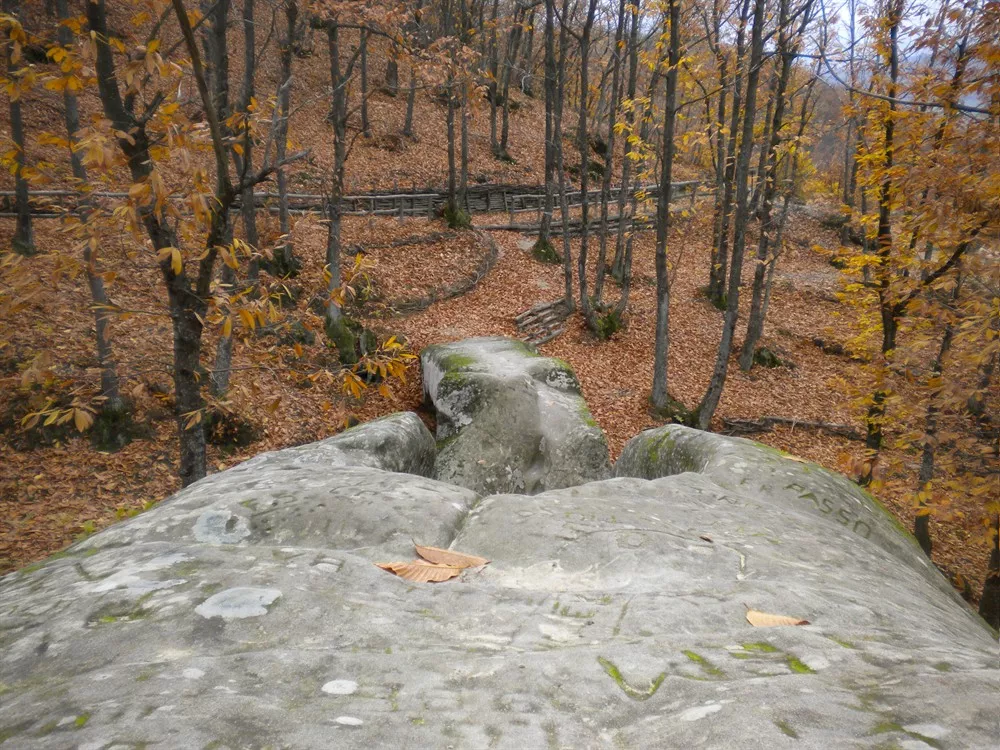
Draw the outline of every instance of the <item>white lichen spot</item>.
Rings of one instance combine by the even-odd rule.
[[[815,671],[820,671],[829,667],[830,665],[830,661],[822,655],[814,653],[808,653],[800,656],[800,659],[806,666]]]
[[[340,716],[333,721],[338,725],[355,727],[363,725],[363,721],[359,718],[348,716]]]
[[[198,614],[207,619],[214,617],[221,617],[225,620],[238,619],[261,616],[267,614],[267,608],[282,595],[280,590],[271,588],[236,587],[221,592],[212,596],[195,609]]]
[[[543,636],[557,642],[571,642],[579,639],[579,634],[565,627],[551,623],[542,623],[538,625],[538,629]]]
[[[686,710],[681,713],[679,718],[684,721],[697,721],[721,710],[723,706],[719,703],[711,703],[706,705],[693,707]]]
[[[358,683],[354,681],[346,679],[337,679],[326,683],[321,687],[322,692],[333,695],[350,695],[356,692],[358,688]]]
[[[187,668],[182,671],[182,675],[184,679],[191,680],[197,680],[204,676],[204,671],[197,668]]]
[[[952,731],[949,728],[935,724],[928,723],[926,724],[918,724],[904,725],[903,728],[905,731],[927,737],[931,739],[938,740],[942,739]]]
[[[227,510],[210,510],[201,514],[196,521],[193,530],[196,539],[201,542],[213,544],[236,544],[250,535],[249,523],[246,518],[234,514]]]

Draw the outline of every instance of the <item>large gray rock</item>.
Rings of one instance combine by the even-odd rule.
[[[51,559],[0,579],[0,741],[14,748],[489,748],[804,747],[993,748],[998,736],[999,653],[994,635],[933,576],[896,548],[814,509],[812,502],[785,502],[776,490],[781,469],[804,468],[750,444],[716,437],[716,458],[670,459],[669,470],[695,469],[656,480],[618,478],[533,496],[500,495],[482,499],[468,489],[384,469],[384,460],[344,449],[338,439],[358,444],[387,423],[375,423],[315,445],[273,453],[195,484],[152,510],[93,536]],[[485,555],[493,563],[442,584],[408,584],[371,563],[411,558],[410,540]],[[848,504],[844,488],[815,469],[796,478],[820,503]],[[810,619],[806,627],[753,628],[745,619],[745,607]],[[395,417],[414,425],[414,438],[400,440],[401,450],[424,442],[410,417]],[[767,489],[754,476],[771,466]]]
[[[469,339],[454,343],[425,347],[421,356],[425,400],[436,408],[438,451],[434,474],[438,479],[469,488],[484,495],[505,492],[534,493],[573,486],[610,476],[610,462],[606,439],[589,412],[573,370],[561,360],[539,356],[533,348],[517,340],[496,337]]]

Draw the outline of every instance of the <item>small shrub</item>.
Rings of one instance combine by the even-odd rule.
[[[607,310],[599,310],[595,312],[595,333],[600,340],[607,340],[615,333],[624,327],[623,321],[617,310],[612,308]]]
[[[753,363],[764,367],[771,368],[781,367],[784,363],[772,350],[766,347],[759,347],[754,351],[753,358]]]
[[[467,228],[471,226],[471,217],[467,212],[460,208],[446,205],[443,211],[443,217],[450,228],[454,229],[463,228]]]
[[[204,421],[206,439],[210,444],[225,448],[238,448],[245,447],[257,441],[260,437],[258,428],[251,422],[230,411],[224,411],[220,409],[212,409],[207,412]]]
[[[556,251],[553,245],[549,241],[539,238],[532,248],[532,256],[537,260],[544,263],[559,264],[563,261]]]

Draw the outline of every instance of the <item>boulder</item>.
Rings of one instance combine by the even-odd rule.
[[[688,472],[701,473],[724,490],[751,494],[766,499],[775,509],[812,512],[895,555],[957,597],[953,589],[938,572],[911,535],[873,496],[845,477],[771,447],[747,439],[727,437],[678,425],[667,426],[644,431],[627,443],[615,466],[615,476],[653,479]]]
[[[470,490],[388,467],[427,467],[415,418],[399,414],[323,442],[268,454],[194,484],[153,509],[88,538],[52,558],[0,579],[0,741],[15,748],[434,748],[803,747],[983,748],[996,746],[997,636],[949,591],[941,576],[915,564],[903,533],[862,510],[867,501],[836,477],[752,443],[670,429],[633,440],[617,470],[664,477],[617,478],[536,494],[478,495]],[[372,564],[413,558],[412,541],[485,556],[493,562],[438,585],[406,582]],[[753,627],[745,608],[809,620],[808,626]],[[838,517],[842,507],[871,525],[870,534]]]
[[[427,347],[420,353],[425,401],[436,409],[438,454],[435,466],[435,478],[469,488],[481,494],[511,492],[534,493],[573,486],[610,476],[609,453],[605,436],[591,416],[573,370],[561,360],[540,356],[534,348],[514,339],[496,337],[469,339],[454,343]]]

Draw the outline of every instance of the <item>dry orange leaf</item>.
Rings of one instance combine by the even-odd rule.
[[[429,546],[415,545],[415,549],[418,555],[425,560],[432,563],[454,567],[462,569],[481,566],[490,563],[488,559],[482,557]]]
[[[756,627],[790,626],[805,625],[811,624],[806,620],[782,615],[778,615],[766,613],[751,609],[748,609],[746,616],[747,621],[752,625]]]
[[[454,566],[440,565],[420,560],[408,562],[374,563],[380,568],[396,575],[406,580],[414,582],[442,582],[458,576],[462,569]]]

